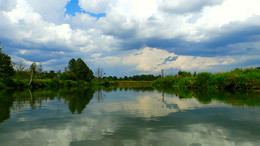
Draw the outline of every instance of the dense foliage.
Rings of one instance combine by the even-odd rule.
[[[159,76],[155,76],[151,74],[146,75],[144,74],[140,75],[128,76],[130,77],[124,76],[123,78],[121,77],[119,78],[115,76],[111,77],[113,76],[103,77],[103,81],[105,78],[106,80],[121,81],[153,81],[161,77]]]
[[[246,68],[248,69],[236,69],[229,72],[225,72],[212,74],[206,72],[202,72],[198,74],[191,75],[191,74],[186,75],[180,74],[173,76],[167,76],[164,78],[160,78],[154,81],[153,85],[157,87],[168,87],[170,88],[177,87],[195,89],[200,88],[207,89],[211,88],[218,89],[259,89],[260,87],[260,69],[256,68],[255,69],[251,68]]]
[[[2,49],[0,46],[0,87],[3,86],[4,86],[3,83],[8,84],[9,84],[10,77],[12,77],[13,76],[15,72],[13,67],[12,65],[11,58],[7,55],[3,53],[2,54]]]
[[[92,70],[89,68],[81,58],[78,58],[76,61],[74,58],[70,60],[69,63],[68,67],[69,71],[66,71],[61,74],[60,79],[63,80],[75,80],[73,81],[80,80],[87,81],[89,82],[94,78]]]

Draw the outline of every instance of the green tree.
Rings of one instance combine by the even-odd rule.
[[[89,69],[89,68],[81,58],[78,58],[76,61],[76,68],[77,66],[76,71],[76,76],[78,79],[79,80],[92,81],[90,80],[94,78],[92,70]]]
[[[7,55],[3,53],[2,54],[2,49],[0,46],[0,79],[6,80],[11,78],[10,77],[14,75],[15,72],[11,61],[11,57],[10,57]]]
[[[189,72],[183,71],[179,71],[178,74],[179,76],[186,77],[190,77],[191,75],[191,73]]]
[[[81,58],[78,58],[76,61],[74,58],[69,61],[69,63],[68,68],[70,72],[71,73],[65,73],[61,75],[61,78],[66,79],[68,78],[73,79],[75,76],[77,80],[92,81],[90,80],[94,78],[92,70],[89,69],[89,68]],[[64,71],[67,72],[69,71]]]
[[[128,80],[129,78],[126,76],[124,76],[124,80]]]
[[[74,73],[76,73],[77,69],[77,64],[75,59],[73,57],[69,62],[68,68],[70,72],[71,71]]]
[[[57,75],[54,70],[50,70],[48,74],[49,79],[50,78],[53,78],[57,76]]]

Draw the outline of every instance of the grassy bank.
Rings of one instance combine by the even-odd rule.
[[[37,88],[54,87],[77,87],[88,86],[92,86],[93,84],[94,83],[83,81],[64,80],[54,79],[34,79],[29,86],[29,80],[23,80],[11,79],[7,81],[0,81],[0,88]]]
[[[152,81],[110,81],[104,80],[98,81],[94,80],[90,82],[83,81],[81,80],[77,81],[69,80],[49,79],[34,79],[29,87],[28,83],[29,85],[29,80],[23,80],[11,79],[9,80],[4,82],[0,82],[0,88],[36,88],[55,87],[95,87],[106,86],[104,87],[110,86],[122,88],[126,88],[147,87],[151,87],[152,85]]]
[[[118,87],[121,88],[125,88],[125,87],[129,88],[144,87],[151,87],[152,85],[152,81],[118,81]]]
[[[191,89],[244,89],[260,89],[260,69],[257,69],[250,68],[246,69],[236,69],[229,72],[216,73],[214,74],[206,72],[203,72],[196,75],[196,74],[191,75],[190,73],[185,74],[181,74],[173,76],[167,76],[164,78],[160,78],[156,80],[153,82],[153,86],[158,87],[174,88],[177,87]]]
[[[25,78],[13,78],[2,80],[0,80],[0,88],[28,88],[28,87],[32,88],[55,87],[80,87],[85,86],[83,87],[98,86],[113,86],[121,88],[150,87],[152,86],[158,88],[175,88],[177,87],[187,89],[232,89],[241,90],[260,89],[260,69],[246,68],[248,69],[236,69],[229,72],[214,73],[214,74],[206,72],[196,74],[196,73],[192,74],[188,72],[180,72],[176,75],[167,76],[163,78],[159,78],[153,81],[135,81],[113,80],[109,80],[108,78],[102,79],[98,81],[97,79],[93,79],[89,81],[79,80],[75,80],[61,79],[56,77],[49,79],[33,79],[29,86],[29,77]]]

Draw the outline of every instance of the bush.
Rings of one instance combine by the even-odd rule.
[[[248,78],[245,76],[238,76],[237,78],[236,76],[236,80],[235,83],[236,81],[235,88],[238,89],[249,89],[253,88],[253,84],[254,83],[250,82],[249,78]]]
[[[37,80],[35,79],[31,82],[31,86],[34,87],[38,88],[39,87],[45,87],[45,85],[43,81],[41,80]]]
[[[179,72],[180,75],[174,76],[167,76],[164,78],[160,78],[156,80],[153,82],[153,86],[158,87],[173,87],[194,88],[202,88],[209,89],[207,88],[222,89],[260,89],[260,70],[258,69],[254,69],[251,68],[247,69],[236,69],[232,71],[223,73],[217,73],[212,75],[211,73],[203,72],[191,77],[188,76],[184,77],[186,72]]]
[[[201,73],[200,73],[196,75],[194,84],[196,88],[210,88],[211,85],[213,81],[212,79],[212,75],[211,73],[203,72]]]
[[[58,87],[59,85],[59,81],[52,79],[54,80],[44,80],[44,86],[47,87]]]
[[[28,81],[24,80],[20,80],[14,79],[13,82],[14,80],[15,87],[27,87],[28,85]]]
[[[61,85],[63,85],[65,87],[70,87],[78,85],[76,81],[68,80],[64,80],[66,81],[62,81]]]
[[[88,87],[92,86],[91,82],[84,82],[83,85],[84,87]]]
[[[212,82],[214,83],[214,87],[220,89],[226,88],[225,87],[226,81],[226,77],[225,76],[221,74],[218,74],[213,76],[213,81]]]
[[[182,78],[179,82],[179,86],[183,88],[193,88],[194,84],[193,78],[191,77],[184,77],[186,78]]]
[[[74,80],[74,82],[77,78],[76,75],[72,72],[71,71],[68,71],[61,73],[60,78],[62,80]]]

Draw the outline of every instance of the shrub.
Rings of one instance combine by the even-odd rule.
[[[43,82],[45,87],[58,87],[59,85],[59,81],[52,79],[54,80],[44,80]]]
[[[70,71],[66,71],[66,72],[61,73],[60,78],[62,80],[76,80],[77,79],[75,74],[74,73]]]
[[[193,78],[191,77],[184,77],[186,78],[182,78],[179,82],[179,86],[185,88],[193,88],[194,84]]]
[[[35,79],[31,82],[31,86],[34,87],[38,88],[39,87],[45,87],[45,85],[43,81],[41,80],[37,80]]]
[[[196,88],[209,88],[211,85],[213,81],[212,79],[212,75],[211,73],[203,72],[201,73],[200,73],[196,75],[194,84]]]
[[[252,82],[250,82],[249,78],[248,78],[245,76],[238,76],[237,78],[236,76],[236,79],[235,83],[236,81],[235,88],[238,89],[249,89],[253,88],[253,86]]]

